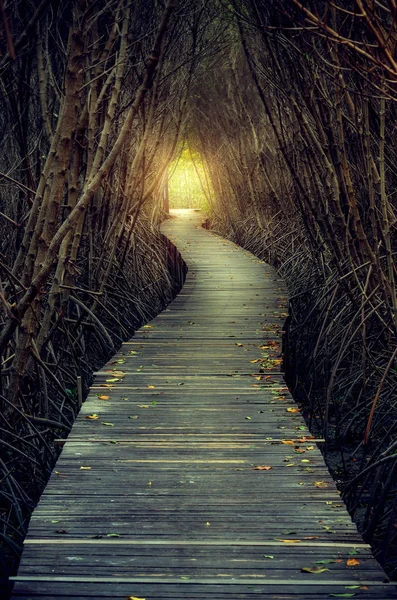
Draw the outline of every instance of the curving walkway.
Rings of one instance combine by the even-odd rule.
[[[199,214],[185,210],[163,225],[163,232],[174,240],[190,268],[184,288],[174,302],[149,324],[140,329],[96,377],[96,381],[68,439],[40,503],[33,514],[14,593],[19,600],[69,599],[224,600],[317,600],[336,597],[369,600],[395,598],[395,586],[384,584],[384,575],[367,546],[357,534],[325,466],[320,451],[307,430],[280,373],[280,337],[286,309],[286,293],[274,270],[233,244],[201,229]]]

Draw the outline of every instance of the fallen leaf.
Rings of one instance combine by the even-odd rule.
[[[93,468],[90,466],[82,466],[81,465],[80,470],[90,470]]]
[[[251,417],[250,416],[246,416],[245,419],[247,420],[251,420]]]
[[[319,567],[313,566],[315,567],[305,567],[301,568],[301,572],[315,574],[319,574],[329,570],[328,568],[324,567]]]
[[[129,596],[125,599],[128,600],[147,600],[144,598],[139,598],[135,596]]]
[[[346,565],[350,567],[352,566],[356,566],[360,564],[360,563],[357,559],[353,558],[346,560]]]
[[[263,557],[267,559],[274,559],[274,556],[272,555],[264,555]]]
[[[129,419],[139,419],[139,416],[137,415],[132,415],[134,416],[129,416]]]
[[[101,400],[109,400],[109,396],[105,395],[100,395],[97,397]]]
[[[290,413],[297,413],[301,411],[299,409],[294,407],[289,407],[291,408],[287,408],[286,411]]]
[[[348,585],[350,586],[345,586],[345,589],[361,589],[359,585]]]
[[[99,416],[96,414],[92,414],[91,415],[87,415],[86,414],[85,419],[93,420],[95,420],[99,419]]]
[[[150,405],[146,404],[137,404],[137,407],[141,408],[145,408],[146,409],[150,408]]]
[[[114,425],[113,423],[109,422],[102,422],[102,425],[107,426],[113,427]]]
[[[327,488],[328,486],[328,484],[322,481],[315,481],[314,483],[315,487],[320,488]]]
[[[296,540],[297,539],[281,539],[277,540],[280,541],[284,543],[300,543],[301,541],[300,539]]]
[[[253,470],[268,471],[272,469],[274,467],[270,466],[255,466]]]
[[[243,347],[243,344],[241,343],[236,343],[234,344],[238,347]]]
[[[108,533],[110,534],[106,534],[106,538],[107,537],[111,538],[120,537],[120,535],[115,533]]]
[[[155,386],[153,385],[148,385],[147,387],[150,389],[155,389]]]
[[[295,445],[294,441],[292,440],[281,440],[282,443],[286,445]]]
[[[111,383],[118,382],[119,380],[119,378],[109,378],[111,379],[106,379],[106,383]]]

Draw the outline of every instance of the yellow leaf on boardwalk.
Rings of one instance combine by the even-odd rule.
[[[357,559],[353,558],[347,560],[346,565],[350,567],[352,566],[356,566],[360,564],[360,563]]]

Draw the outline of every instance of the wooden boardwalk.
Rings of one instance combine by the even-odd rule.
[[[324,464],[321,453],[309,434],[280,373],[280,337],[286,309],[285,290],[272,269],[241,249],[200,228],[200,216],[190,211],[164,224],[164,232],[175,241],[189,267],[186,283],[177,299],[153,321],[141,329],[99,373],[32,518],[13,595],[20,600],[68,599],[225,600],[249,599],[314,600],[337,597],[373,600],[395,598],[395,587],[384,583],[385,575],[355,530]]]

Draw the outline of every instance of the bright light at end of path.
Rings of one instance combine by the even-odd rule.
[[[192,208],[206,210],[209,208],[209,199],[212,194],[212,190],[207,171],[203,162],[199,154],[191,150],[186,145],[177,159],[170,165],[169,193],[170,209]]]

